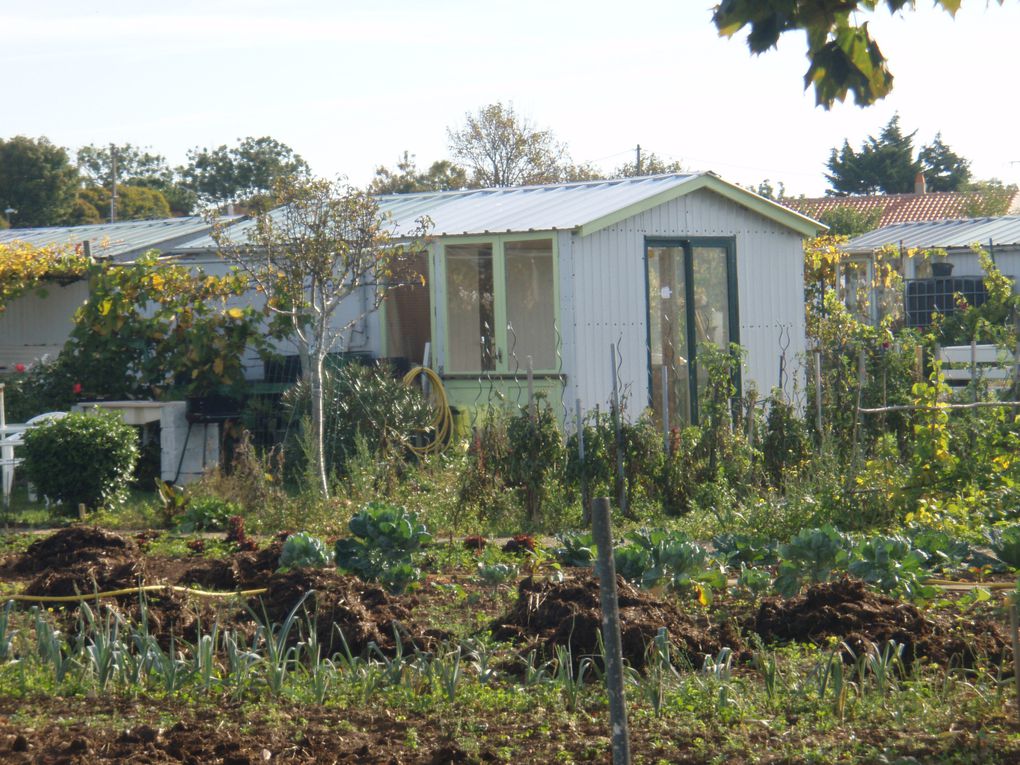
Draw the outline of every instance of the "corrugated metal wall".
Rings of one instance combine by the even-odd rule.
[[[984,276],[978,257],[975,253],[968,249],[954,249],[948,252],[949,259],[954,265],[953,276]],[[1020,250],[1014,247],[995,246],[993,251],[996,265],[1003,274],[1020,282]],[[983,248],[988,251],[987,243]]]
[[[800,384],[800,355],[805,351],[802,236],[709,191],[699,190],[584,238],[574,235],[570,247],[560,245],[561,284],[572,281],[573,295],[561,289],[563,299],[572,301],[564,309],[564,322],[573,321],[564,333],[572,336],[563,349],[573,346],[573,354],[564,356],[564,370],[568,376],[567,401],[580,398],[585,410],[607,403],[611,394],[610,343],[617,343],[621,353],[620,379],[629,400],[628,414],[635,418],[648,404],[647,309],[644,238],[648,237],[736,237],[737,276],[741,343],[749,352],[743,376],[745,391],[752,380],[764,395],[779,383],[780,355],[787,336],[788,394],[792,395],[795,381]]]
[[[67,340],[73,327],[73,314],[87,298],[87,285],[83,280],[64,286],[53,284],[46,285],[46,296],[42,297],[34,293],[28,293],[10,302],[0,316],[0,371],[17,363],[27,364],[44,355],[55,356]]]
[[[375,357],[383,356],[381,318],[381,312],[375,311],[355,323],[353,330],[346,333],[342,340],[342,351],[368,353]],[[372,300],[369,288],[364,288],[364,295],[356,294],[345,299],[334,314],[332,323],[334,327],[342,327],[362,313]],[[231,270],[233,264],[214,256],[192,256],[178,259],[180,263],[201,268],[207,275],[224,276]],[[262,362],[258,355],[249,349],[245,359],[246,377],[251,380],[260,380],[263,376]],[[260,309],[264,305],[265,297],[252,289],[243,296],[228,301],[230,305],[245,306],[250,305]],[[297,345],[291,340],[286,338],[276,342],[276,352],[284,356],[297,354]]]

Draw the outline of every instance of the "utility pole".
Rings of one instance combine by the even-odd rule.
[[[111,161],[111,190],[110,213],[110,222],[114,223],[116,219],[117,182],[117,161],[116,146],[110,143]]]
[[[642,172],[642,168],[641,147],[639,143],[636,147],[636,175],[640,176]]]

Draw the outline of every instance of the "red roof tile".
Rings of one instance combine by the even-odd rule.
[[[973,192],[930,192],[922,194],[871,195],[863,196],[830,196],[818,198],[789,198],[781,200],[783,204],[807,216],[815,219],[836,208],[849,207],[860,213],[867,214],[879,208],[882,212],[875,228],[897,223],[938,221],[968,217],[968,203],[973,197]],[[1013,212],[1020,204],[1020,192],[1012,198],[1008,212]]]

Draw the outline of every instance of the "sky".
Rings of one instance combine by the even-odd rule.
[[[802,33],[784,36],[778,50],[754,57],[741,36],[720,39],[711,21],[712,0],[630,0],[626,2],[547,0],[484,2],[461,0],[177,0],[173,3],[138,0],[0,0],[0,66],[5,94],[0,110],[0,137],[43,136],[72,150],[86,144],[130,143],[162,153],[173,165],[184,163],[189,148],[233,144],[240,136],[273,136],[304,156],[318,176],[343,175],[358,186],[369,183],[378,164],[393,166],[405,149],[416,155],[420,167],[448,156],[447,131],[485,104],[501,101],[566,144],[574,161],[611,169],[633,159],[636,145],[695,171],[710,170],[738,184],[783,183],[789,195],[821,195],[827,187],[824,172],[830,150],[848,140],[856,148],[898,112],[904,130],[916,130],[915,147],[930,142],[939,130],[948,146],[971,160],[974,176],[1020,183],[1017,35],[1020,31],[1020,3],[966,0],[956,19],[920,0],[917,12],[864,14],[895,76],[893,95],[866,110],[847,102],[826,112],[802,86],[807,63]]]

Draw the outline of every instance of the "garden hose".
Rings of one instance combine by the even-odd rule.
[[[924,579],[921,583],[943,588],[957,586],[968,586],[971,590],[979,587],[990,590],[1005,590],[1017,588],[1017,582],[986,582],[964,581],[959,581],[943,579]]]
[[[36,603],[56,603],[79,602],[96,599],[167,590],[184,593],[204,598],[252,597],[266,593],[267,588],[225,592],[207,591],[172,585],[148,585],[96,593],[81,594],[70,596],[13,595],[0,599],[0,603],[10,601]],[[994,582],[980,583],[969,581],[938,580],[932,579],[923,583],[944,589],[955,586],[962,586],[972,589],[982,587],[988,590],[1004,590],[1016,588],[1016,584],[1009,582]]]
[[[438,374],[430,368],[419,366],[410,370],[403,378],[403,385],[410,387],[419,375],[423,375],[430,383],[436,413],[434,418],[422,432],[434,432],[434,439],[424,447],[409,445],[409,449],[416,455],[421,457],[442,451],[449,443],[452,433],[453,420],[445,389]]]
[[[0,599],[4,601],[11,600],[21,602],[56,603],[67,602],[82,602],[87,600],[135,594],[145,592],[163,591],[167,590],[210,598],[239,596],[244,597],[251,597],[265,593],[267,588],[238,591],[224,592],[207,591],[174,585],[147,585],[96,593],[91,593],[66,596],[14,595]]]

